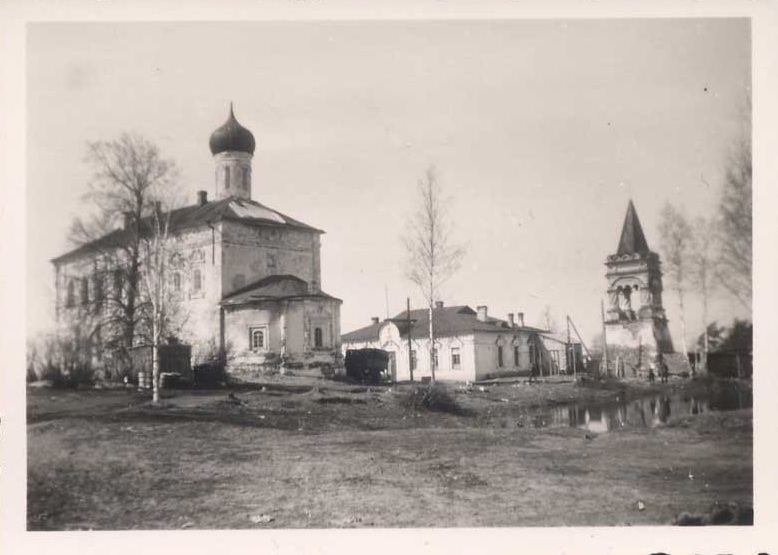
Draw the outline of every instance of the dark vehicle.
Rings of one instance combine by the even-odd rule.
[[[389,354],[385,351],[377,349],[364,348],[366,349],[351,349],[346,351],[345,364],[346,374],[348,378],[362,383],[377,384],[382,382],[387,374],[389,361]]]

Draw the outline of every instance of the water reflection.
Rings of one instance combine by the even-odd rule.
[[[563,405],[531,416],[532,427],[576,427],[599,433],[623,427],[651,428],[666,422],[673,416],[695,415],[707,412],[750,408],[752,404],[752,393],[738,388],[728,388],[697,398],[682,394],[658,395],[628,402],[605,404],[577,404]]]

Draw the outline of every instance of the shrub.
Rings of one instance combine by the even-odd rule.
[[[193,376],[193,382],[195,387],[208,388],[219,387],[225,380],[226,376],[223,363],[217,359],[211,361],[196,365],[192,368]]]
[[[27,381],[34,381],[38,379],[51,382],[53,387],[75,387],[94,384],[95,373],[82,342],[76,337],[67,335],[57,336],[52,335],[41,339],[39,344],[28,351],[27,370]]]
[[[424,386],[418,386],[408,391],[406,395],[400,401],[401,405],[407,408],[415,410],[425,410],[433,412],[441,412],[461,415],[467,412],[460,406],[447,388],[439,384],[431,384]]]

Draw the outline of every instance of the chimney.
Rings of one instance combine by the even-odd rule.
[[[484,322],[487,320],[488,312],[487,306],[478,306],[477,309],[477,319],[480,321]]]
[[[126,212],[122,212],[123,222],[123,229],[128,229],[131,227],[132,223],[132,216],[133,216],[132,212],[124,211]]]
[[[379,324],[380,321],[379,317],[372,317],[371,320],[373,325]]]
[[[199,206],[203,206],[207,204],[208,203],[207,196],[207,191],[202,190],[198,190],[200,191],[197,191],[197,205]]]
[[[513,313],[509,313],[508,316],[508,321],[511,328],[514,328],[515,326],[514,314]]]
[[[524,313],[522,312],[518,312],[517,314],[518,322],[518,326],[520,327],[524,327]]]
[[[444,306],[444,302],[442,301],[436,301],[435,304],[435,308],[443,308]]]

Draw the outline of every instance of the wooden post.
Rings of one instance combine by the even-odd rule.
[[[567,318],[568,330],[568,343],[570,344],[573,369],[574,381],[578,380],[577,379],[577,367],[576,352],[574,347],[571,343],[570,332],[571,320],[568,314]]]
[[[571,346],[570,325],[570,320],[569,315],[566,315],[567,338],[566,353],[566,370],[569,375],[569,371],[572,358]]]
[[[607,340],[605,319],[604,303],[601,298],[601,314],[603,334],[603,365],[606,375],[608,375],[608,355]]]

